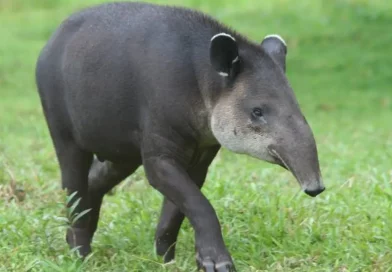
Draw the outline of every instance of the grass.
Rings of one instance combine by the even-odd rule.
[[[283,169],[245,156],[235,155],[225,150],[221,151],[210,169],[207,182],[203,190],[216,209],[221,221],[225,240],[239,271],[392,271],[392,132],[391,128],[392,112],[391,80],[392,64],[392,4],[384,0],[367,1],[363,0],[299,1],[280,0],[250,1],[157,0],[153,2],[180,4],[205,11],[259,42],[268,33],[280,33],[289,44],[288,76],[303,110],[314,132],[318,144],[320,161],[327,191],[314,200],[301,193],[293,177]],[[34,66],[39,51],[52,32],[64,18],[77,9],[102,1],[0,0],[0,267],[0,271],[195,271],[193,232],[188,222],[182,228],[179,239],[176,264],[164,265],[154,252],[153,236],[162,197],[148,185],[142,169],[117,187],[115,195],[106,197],[98,232],[93,243],[94,254],[84,262],[79,261],[65,244],[64,204],[66,197],[60,188],[59,171],[34,84]]]

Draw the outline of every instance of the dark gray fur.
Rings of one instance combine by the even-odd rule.
[[[285,57],[287,50],[285,44],[274,38],[266,39],[261,45],[254,43],[202,13],[186,9],[139,3],[113,3],[97,6],[75,13],[62,23],[43,49],[37,63],[36,78],[43,109],[59,162],[63,186],[70,194],[77,191],[81,201],[76,213],[91,208],[91,212],[78,221],[67,233],[67,240],[71,247],[81,246],[79,252],[84,256],[91,251],[90,244],[97,225],[101,203],[105,194],[143,164],[149,183],[165,196],[156,236],[157,251],[169,261],[174,258],[174,246],[184,215],[190,220],[195,232],[198,265],[207,271],[234,271],[234,265],[224,243],[218,219],[212,206],[199,189],[203,184],[210,164],[222,145],[238,153],[245,153],[282,166],[292,171],[307,193],[315,195],[323,190],[318,163],[316,144],[284,74],[286,68]],[[255,106],[263,109],[262,116],[254,116]],[[235,40],[223,35],[211,40],[218,33],[229,33]],[[239,62],[234,61],[235,54],[239,54]]]

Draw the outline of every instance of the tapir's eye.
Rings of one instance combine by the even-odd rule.
[[[254,117],[259,118],[263,116],[263,112],[261,108],[254,108],[252,113]]]

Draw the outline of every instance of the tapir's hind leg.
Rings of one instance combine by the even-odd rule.
[[[166,197],[163,202],[160,219],[156,231],[156,248],[157,254],[164,257],[164,262],[169,262],[175,258],[175,246],[180,228],[184,218],[183,213],[169,200]],[[193,181],[201,188],[203,185],[207,174],[208,168],[218,151],[220,147],[215,147],[208,150],[203,153],[199,162],[194,166],[188,172]]]
[[[62,187],[67,190],[68,197],[76,192],[76,195],[68,203],[68,207],[70,207],[79,199],[81,200],[71,214],[76,215],[90,208],[88,198],[88,175],[92,160],[93,155],[90,153],[82,150],[70,139],[66,140],[62,137],[53,137],[55,147],[61,171]],[[89,213],[76,220],[67,231],[66,239],[71,248],[80,247],[79,251],[82,256],[85,256],[91,252],[91,246],[90,248],[91,238],[87,229],[89,218]]]
[[[112,163],[107,161],[101,162],[95,159],[90,170],[89,177],[89,191],[90,205],[92,209],[90,215],[89,230],[92,238],[96,230],[99,218],[100,210],[102,203],[104,195],[110,191],[114,187],[134,172],[141,164],[141,158],[135,158],[134,160],[128,161],[125,163]]]
[[[177,239],[178,234],[182,223],[184,219],[184,215],[171,201],[166,198],[164,198],[160,217],[155,236],[155,242],[156,250],[157,254],[164,257],[164,261],[165,263],[169,262],[174,259],[175,255],[175,246]]]

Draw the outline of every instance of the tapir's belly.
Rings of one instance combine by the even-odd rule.
[[[107,160],[114,162],[118,161],[122,161],[140,156],[141,135],[142,133],[135,125],[130,122],[124,121],[120,119],[109,119],[104,117],[99,120],[91,119],[87,116],[73,124],[73,131],[74,137],[78,145],[87,150],[97,155],[100,159]]]

